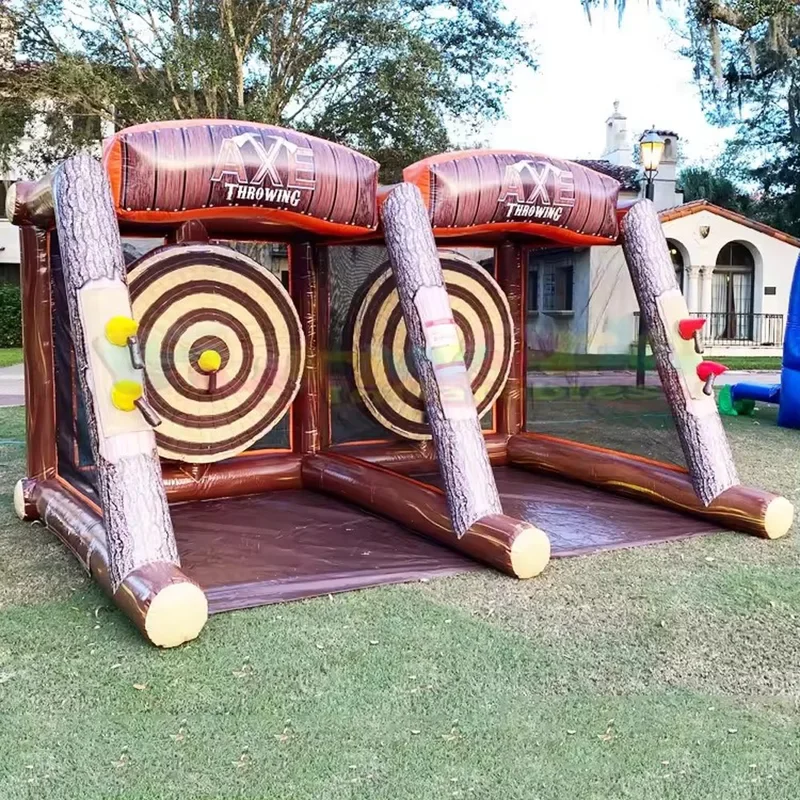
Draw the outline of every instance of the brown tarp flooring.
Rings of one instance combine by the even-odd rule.
[[[504,511],[507,515],[530,522],[550,534],[553,558],[581,555],[607,550],[665,542],[720,531],[719,527],[693,517],[582,485],[512,467],[495,467],[494,472]],[[434,485],[441,485],[439,475],[427,475],[420,478]]]
[[[211,613],[462,572],[478,568],[475,563],[392,522],[335,499],[311,491],[283,490],[256,496],[176,505],[171,510],[183,568],[206,590]],[[494,470],[506,514],[532,522],[550,533],[554,558],[666,541],[717,531],[713,525],[679,514],[593,489],[505,466]],[[435,485],[439,477],[431,475],[422,478]]]
[[[180,504],[170,508],[183,569],[206,591],[212,613],[328,594],[384,584],[399,583],[476,569],[479,565],[461,555],[414,534],[394,522],[374,516],[351,505],[308,490],[280,490],[257,496]]]

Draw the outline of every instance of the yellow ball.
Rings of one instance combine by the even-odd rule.
[[[209,373],[218,371],[220,368],[222,360],[221,355],[213,349],[203,350],[198,359],[198,365],[203,372]]]
[[[111,395],[112,404],[119,410],[129,412],[134,410],[136,401],[142,397],[143,390],[141,384],[132,380],[119,380],[113,385]]]
[[[139,326],[138,322],[132,318],[121,316],[115,316],[108,321],[105,328],[105,334],[107,339],[115,345],[122,347],[127,346],[128,338],[137,334]]]

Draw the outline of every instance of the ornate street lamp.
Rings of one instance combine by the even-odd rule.
[[[646,179],[645,196],[649,201],[654,201],[654,182],[665,148],[665,141],[655,130],[649,130],[644,133],[639,141],[641,161]],[[645,387],[646,371],[646,355],[647,335],[644,317],[640,309],[637,348],[637,360],[636,383],[637,388]]]
[[[657,132],[651,130],[644,133],[640,139],[640,149],[641,161],[646,177],[646,198],[652,201],[654,198],[654,179],[657,174],[663,155],[665,147],[665,141]]]

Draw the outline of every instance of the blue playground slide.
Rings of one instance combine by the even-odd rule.
[[[763,385],[743,383],[723,387],[719,395],[719,409],[722,414],[732,416],[752,414],[757,401],[779,405],[778,426],[790,428],[800,428],[800,258],[794,273],[789,302],[787,324],[785,333],[781,383],[772,385]]]

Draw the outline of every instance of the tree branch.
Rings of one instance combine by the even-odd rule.
[[[128,56],[137,78],[141,84],[145,82],[145,77],[140,65],[140,61],[125,27],[122,22],[116,0],[107,0],[108,5],[115,20],[121,37],[127,52]]]

